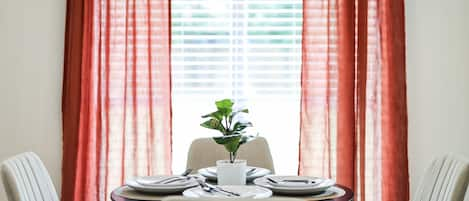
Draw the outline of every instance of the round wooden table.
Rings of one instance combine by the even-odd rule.
[[[354,195],[352,190],[348,188],[341,185],[336,185],[336,186],[341,188],[346,191],[345,195],[339,198],[324,200],[325,201],[352,201]],[[146,200],[138,200],[130,199],[120,196],[114,192],[117,190],[124,187],[119,187],[118,189],[114,190],[111,194],[111,200],[114,201],[148,201]],[[182,194],[172,194],[170,195],[155,195],[155,197],[158,197],[162,199],[165,197],[170,196],[177,196]],[[297,198],[302,199],[301,197],[289,196],[289,197],[293,198]]]

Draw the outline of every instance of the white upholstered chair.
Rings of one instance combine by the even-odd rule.
[[[465,197],[464,201],[469,201],[469,185],[466,191],[465,196]]]
[[[416,191],[412,201],[463,201],[466,189],[467,189],[469,180],[469,161],[459,156],[453,155],[447,155],[433,161],[430,167],[425,171],[424,176],[417,191]]]
[[[217,160],[221,160],[226,159],[229,157],[228,153],[223,146],[215,143],[212,138],[200,138],[193,141],[190,147],[188,155],[187,163],[186,167],[192,169],[195,173],[198,169],[211,166],[215,166]],[[274,174],[274,166],[272,158],[268,144],[266,139],[262,137],[257,137],[256,139],[246,144],[242,145],[238,151],[237,159],[243,159],[247,160],[248,165],[253,166],[265,168],[271,170]]]
[[[59,200],[55,189],[48,173],[42,162],[37,155],[31,152],[21,154],[17,155],[4,161],[1,166],[1,174],[6,193],[9,201],[57,201]]]

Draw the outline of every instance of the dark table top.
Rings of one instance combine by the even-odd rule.
[[[332,199],[326,200],[324,201],[352,201],[353,199],[353,191],[350,189],[341,185],[335,185],[345,190],[345,195],[339,198]],[[123,197],[116,193],[117,190],[122,190],[122,188],[128,188],[123,186],[114,190],[111,194],[111,200],[114,201],[148,201],[146,200],[140,200],[130,199]],[[182,194],[174,194],[172,195],[154,195],[152,199],[150,200],[160,200],[168,196],[177,196]],[[293,198],[304,199],[304,197],[302,197],[288,196],[288,197]],[[278,196],[274,194],[274,198]],[[281,195],[283,196],[281,197],[286,197],[286,196]]]

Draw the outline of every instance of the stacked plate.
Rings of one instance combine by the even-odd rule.
[[[198,185],[196,178],[192,176],[191,177],[181,176],[148,176],[144,177],[139,177],[127,180],[126,185],[138,191],[148,193],[168,194],[175,193],[179,193],[189,188],[194,187]]]
[[[265,176],[267,177],[258,178],[254,180],[254,184],[263,187],[270,189],[275,193],[279,194],[292,195],[313,195],[325,193],[328,189],[335,185],[334,181],[330,179],[326,179],[314,177],[296,176]]]
[[[271,173],[271,171],[267,169],[258,167],[247,166],[246,171],[246,178],[247,182],[250,182],[257,178],[265,176]],[[207,178],[208,180],[215,181],[217,180],[217,168],[215,167],[206,167],[208,168],[203,168],[198,170],[198,173],[203,176]]]
[[[201,187],[196,187],[185,190],[182,194],[186,197],[195,198],[245,198],[260,199],[267,198],[272,196],[272,191],[266,188],[261,187],[252,185],[248,186],[244,185],[230,186],[229,185],[225,186],[216,186],[217,189],[213,190],[202,189]],[[234,193],[235,195],[231,194],[229,193]]]

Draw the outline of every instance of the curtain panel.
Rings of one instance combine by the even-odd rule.
[[[67,6],[62,110],[63,114],[63,140],[62,201],[94,201],[109,200],[109,194],[112,189],[122,184],[126,178],[138,175],[170,174],[171,156],[171,87],[170,60],[170,1],[132,0],[121,1],[101,0],[67,0]]]
[[[336,178],[337,182],[354,189],[356,200],[382,201],[409,200],[409,192],[407,146],[407,124],[405,58],[404,0],[303,0],[303,34],[302,47],[303,51],[302,76],[300,142],[300,151],[299,174]]]

